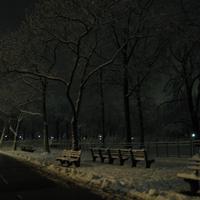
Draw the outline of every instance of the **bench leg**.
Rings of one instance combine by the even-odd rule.
[[[61,160],[60,161],[61,165],[64,165],[65,161]]]
[[[150,168],[151,164],[150,162],[146,162],[146,168]]]
[[[72,164],[73,163],[69,161],[65,161],[67,162],[67,167],[71,166]]]
[[[146,168],[150,168],[152,163],[154,162],[154,160],[150,160],[146,162]]]
[[[136,167],[137,163],[137,161],[136,160],[132,160],[132,167]]]
[[[104,163],[104,159],[106,158],[101,157],[101,163]]]
[[[151,163],[153,162],[150,161],[146,161],[146,168],[150,168],[151,167]]]
[[[199,184],[197,180],[195,180],[183,179],[190,184],[191,193],[194,194],[196,194],[199,189]]]
[[[80,161],[75,161],[74,163],[76,167],[80,167]]]
[[[120,165],[124,165],[125,161],[129,159],[122,159],[121,157],[120,161]]]
[[[96,162],[96,158],[98,157],[93,156],[93,162]]]
[[[109,160],[109,164],[113,164],[114,163],[114,159],[110,158]]]
[[[121,166],[124,165],[125,160],[124,159],[120,159],[120,164]]]

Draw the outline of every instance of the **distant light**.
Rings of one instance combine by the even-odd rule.
[[[51,137],[52,141],[54,138],[52,135]]]
[[[39,138],[42,136],[38,135],[38,139]]]
[[[20,139],[23,139],[22,136],[19,136]]]
[[[6,135],[3,137],[7,138],[9,136]]]
[[[134,137],[131,137],[132,142],[134,139]]]
[[[193,137],[191,138],[193,138],[197,137],[196,136],[195,132],[194,134],[193,132],[191,136]]]
[[[84,135],[83,140],[86,140],[86,137]]]
[[[102,135],[100,135],[98,136],[100,141],[102,140]]]

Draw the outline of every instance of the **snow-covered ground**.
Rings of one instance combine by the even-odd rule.
[[[200,192],[198,196],[192,197],[187,195],[183,195],[185,191],[190,191],[189,185],[175,175],[179,172],[187,172],[187,158],[170,158],[156,159],[155,163],[153,163],[150,169],[146,169],[141,161],[136,168],[132,168],[130,162],[126,162],[124,166],[120,166],[118,162],[112,165],[107,163],[102,164],[98,160],[94,163],[92,160],[90,152],[83,152],[81,159],[81,167],[75,168],[74,166],[66,168],[59,165],[55,158],[61,153],[61,150],[52,150],[50,154],[44,153],[40,150],[38,150],[33,153],[18,151],[3,151],[6,153],[19,159],[28,161],[35,164],[43,169],[53,173],[67,180],[71,180],[84,186],[95,190],[103,194],[103,195],[108,194],[115,199],[138,199],[173,200],[188,200],[192,199],[196,200],[200,199]]]

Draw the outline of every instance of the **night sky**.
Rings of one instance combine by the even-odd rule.
[[[0,28],[1,32],[7,31],[14,30],[20,25],[20,23],[24,18],[26,11],[27,13],[27,8],[30,12],[31,8],[32,10],[33,4],[36,0],[0,0]]]

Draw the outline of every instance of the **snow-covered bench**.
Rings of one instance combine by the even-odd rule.
[[[93,162],[95,162],[97,158],[100,158],[99,149],[97,148],[92,148],[90,149],[91,153]]]
[[[109,164],[113,164],[114,160],[119,159],[121,165],[122,161],[121,160],[123,160],[123,156],[119,156],[122,154],[120,154],[120,150],[119,149],[105,148],[91,148],[90,151],[91,149],[92,158],[93,162],[95,162],[97,158],[100,158],[101,162],[103,163],[105,159],[108,159]],[[130,153],[129,151],[129,155],[130,157]]]
[[[123,165],[125,161],[129,159],[130,157],[131,159],[131,149],[114,149],[110,148],[109,150],[108,148],[109,162],[111,164],[115,161],[113,160],[119,159],[120,165]]]
[[[187,173],[179,173],[176,175],[180,178],[184,179],[184,181],[188,182],[190,184],[191,192],[191,193],[195,194],[200,188],[199,181],[200,183],[200,158],[196,157],[195,157],[191,159],[189,159],[189,162],[188,169],[192,170],[191,171]]]
[[[91,150],[90,148],[91,152],[92,158],[94,163],[98,157],[99,159],[100,157],[100,161],[103,163],[105,159],[109,159],[108,153],[108,149],[106,148],[91,148]]]
[[[119,149],[119,155],[120,161],[120,165],[123,165],[125,161],[129,159],[130,157],[131,159],[131,149]]]
[[[20,147],[22,148],[21,149],[22,151],[33,152],[35,151],[34,147],[29,145],[24,145]]]
[[[119,153],[119,149],[109,149],[107,150],[108,154],[109,164],[113,164],[114,162],[114,160],[119,159],[120,159]]]
[[[76,167],[79,167],[80,166],[81,150],[76,151],[74,150],[67,150],[65,149],[60,156],[56,158],[56,161],[58,161],[62,164],[60,165],[64,165],[66,162],[68,167],[69,166],[73,164],[74,163]]]
[[[136,167],[137,163],[137,162],[142,161],[146,162],[145,163],[146,168],[150,168],[152,163],[156,161],[153,159],[149,159],[148,156],[147,151],[144,149],[133,149],[129,152],[131,152],[131,155],[132,167]]]
[[[146,168],[150,168],[152,163],[156,161],[153,159],[149,159],[148,156],[147,151],[144,149],[122,149],[104,148],[90,148],[91,151],[93,162],[95,162],[97,158],[100,158],[101,162],[103,163],[105,159],[108,159],[109,164],[113,164],[114,162],[114,160],[119,159],[120,165],[123,165],[125,161],[129,159],[130,158],[132,163],[132,167],[136,167],[137,163],[137,162],[141,161],[145,162],[145,164]]]

